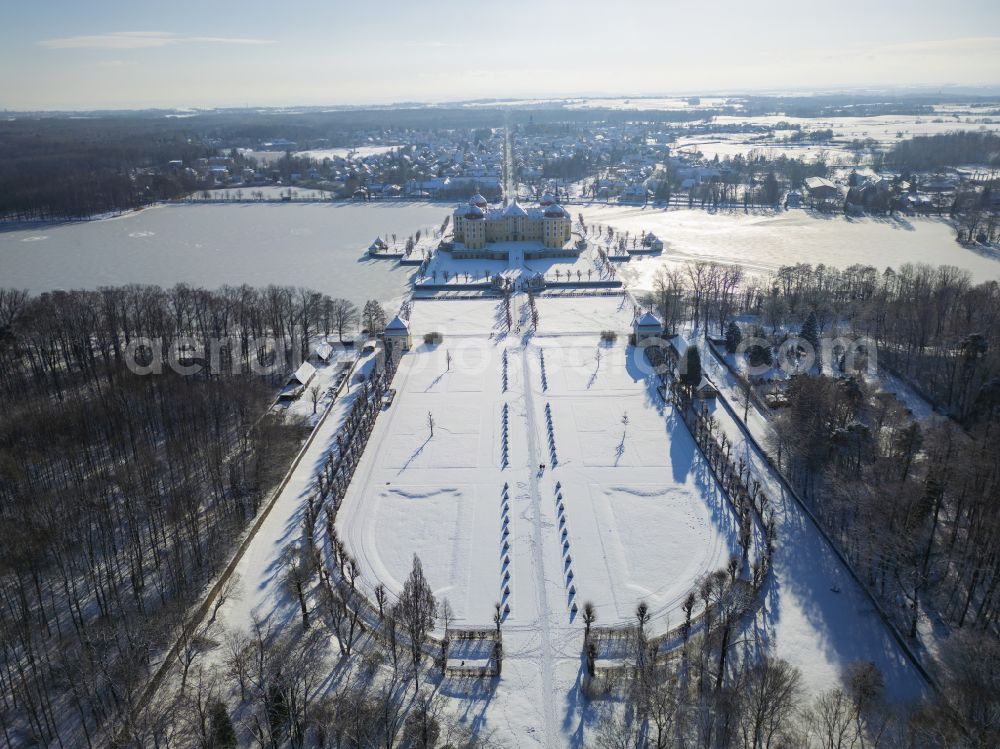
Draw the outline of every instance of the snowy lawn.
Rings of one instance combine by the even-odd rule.
[[[622,294],[615,296],[581,296],[575,297],[561,296],[547,292],[536,298],[539,320],[538,330],[540,335],[581,334],[590,334],[593,339],[595,351],[598,342],[597,335],[604,330],[614,331],[622,341],[626,340],[631,330],[634,310],[632,302]]]
[[[540,541],[553,556],[557,577],[543,582],[564,626],[575,623],[574,606],[593,599],[602,623],[631,622],[636,604],[645,599],[654,615],[653,628],[665,630],[682,619],[680,605],[699,575],[724,566],[736,548],[734,523],[684,424],[673,417],[635,361],[626,339],[632,306],[621,297],[557,298],[539,297],[540,337],[503,336],[495,318],[502,305],[498,300],[417,301],[412,312],[415,349],[403,356],[395,381],[396,401],[381,418],[337,519],[342,536],[361,565],[365,585],[385,584],[391,594],[399,594],[416,552],[437,596],[448,598],[461,625],[490,626],[494,601],[510,602],[510,624],[530,623],[536,615],[537,585],[522,585],[521,573],[532,566],[535,542],[520,544],[516,530],[530,513],[540,513],[546,526]],[[503,485],[525,487],[512,503],[526,506],[511,517],[510,536],[504,536],[501,515]],[[441,345],[422,344],[422,331],[437,330],[445,336]],[[618,330],[616,343],[600,342],[599,329]],[[508,461],[504,462],[504,407],[508,407]],[[507,352],[508,389],[503,390],[503,351]],[[547,464],[533,487],[523,479]],[[502,568],[507,538],[511,546],[509,568]],[[550,420],[555,451],[549,439]]]
[[[338,531],[361,568],[360,586],[368,592],[381,581],[393,599],[401,590],[415,552],[437,597],[450,599],[458,627],[491,627],[495,601],[503,605],[504,666],[498,686],[479,699],[461,692],[468,710],[489,729],[526,746],[582,745],[588,713],[581,696],[583,625],[578,611],[586,599],[596,603],[599,625],[632,622],[636,603],[646,599],[653,615],[650,632],[662,632],[682,621],[681,603],[699,574],[723,566],[736,546],[731,517],[690,436],[630,357],[627,338],[632,306],[620,297],[537,298],[541,329],[536,337],[525,320],[526,297],[515,295],[512,312],[523,330],[506,335],[501,300],[416,300],[410,317],[415,348],[403,356],[393,383],[397,399],[380,417],[337,516]],[[444,340],[436,346],[422,343],[427,331],[441,331]],[[451,659],[476,664],[483,654],[457,652]],[[599,330],[616,329],[618,341],[602,345]]]
[[[398,393],[392,406],[381,415],[337,518],[339,532],[362,567],[362,578],[368,590],[381,581],[393,596],[399,593],[411,567],[413,554],[419,555],[436,596],[450,601],[459,624],[490,625],[494,602],[501,599],[501,493],[503,478],[500,466],[501,390],[499,369],[494,360],[499,350],[492,346],[455,346],[446,336],[443,345],[429,346],[421,343],[402,358],[393,384]],[[446,311],[467,305],[457,301],[415,303],[414,320],[418,319],[425,307],[434,306]]]
[[[637,602],[645,600],[653,616],[653,630],[663,631],[682,621],[681,603],[700,575],[725,566],[731,554],[737,551],[735,521],[683,422],[675,417],[636,364],[635,351],[622,340],[612,345],[600,344],[596,336],[567,338],[538,338],[526,351],[537,408],[550,407],[558,464],[552,475],[560,481],[571,561],[579,600],[593,600],[602,624],[632,623]],[[541,353],[545,363],[545,388],[541,383]]]

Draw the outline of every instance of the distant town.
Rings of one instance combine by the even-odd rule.
[[[8,220],[79,217],[136,208],[156,200],[246,201],[406,200],[461,201],[476,191],[495,203],[503,191],[532,202],[550,193],[561,203],[577,202],[710,208],[731,207],[801,208],[852,215],[947,215],[955,221],[959,241],[990,244],[998,238],[1000,102],[967,98],[938,101],[904,97],[892,102],[754,98],[548,102],[525,109],[504,106],[350,112],[258,114],[222,110],[192,113],[181,118],[155,113],[134,115],[140,140],[132,133],[123,175],[121,153],[115,152],[115,169],[100,167],[109,136],[96,137],[97,128],[124,126],[121,114],[102,125],[102,114],[75,123],[84,139],[60,143],[61,119],[17,114],[0,125],[13,151],[26,131],[37,132],[30,146],[47,148],[46,166],[22,175],[15,159],[8,161],[0,182],[34,185],[31,191],[4,190],[0,214]],[[85,169],[80,161],[90,131],[95,133]],[[504,174],[504,148],[512,148],[511,174]],[[167,133],[144,151],[141,138]],[[267,138],[248,137],[248,130],[268,132]]]

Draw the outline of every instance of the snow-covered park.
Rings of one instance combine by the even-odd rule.
[[[540,299],[538,335],[523,339],[503,336],[495,320],[498,302],[430,301],[415,303],[413,330],[434,330],[445,336],[439,345],[418,344],[403,357],[395,379],[396,399],[381,419],[338,516],[342,536],[363,567],[362,578],[398,594],[417,553],[438,598],[448,597],[460,625],[489,626],[495,601],[511,604],[509,623],[538,626],[538,596],[544,593],[561,627],[574,623],[573,605],[592,600],[603,624],[630,623],[637,602],[646,600],[660,628],[681,621],[680,604],[699,575],[724,566],[735,549],[735,525],[711,477],[698,465],[695,443],[680,420],[666,418],[664,405],[626,343],[631,306],[620,297],[586,298],[590,319],[579,314],[583,299]],[[505,537],[499,514],[504,483],[514,491],[509,567],[502,569]],[[551,550],[557,553],[539,581],[532,559]],[[452,333],[452,314],[462,310],[473,324]],[[602,343],[596,326],[620,332],[617,342]],[[546,528],[538,540],[529,532],[535,522]]]
[[[531,327],[527,296],[512,297],[514,325],[508,334],[501,299],[418,299],[411,306],[412,349],[401,356],[392,384],[395,398],[380,414],[336,516],[338,535],[359,566],[358,585],[370,597],[383,584],[391,600],[400,594],[416,553],[437,599],[450,601],[454,628],[491,628],[495,602],[503,606],[504,674],[485,688],[441,684],[455,712],[485,735],[522,746],[583,746],[593,725],[594,707],[582,694],[583,602],[595,604],[598,626],[630,625],[638,601],[650,605],[650,634],[664,633],[683,621],[683,600],[702,574],[722,568],[737,550],[737,525],[713,474],[681,418],[656,390],[656,380],[627,340],[635,309],[628,296],[537,296],[538,327]],[[808,693],[815,694],[836,682],[846,665],[871,660],[881,669],[892,699],[912,699],[923,691],[923,682],[867,597],[743,432],[738,420],[722,401],[711,408],[728,438],[776,503],[777,547],[759,605],[743,624],[744,632],[801,670]],[[276,626],[291,626],[298,616],[298,602],[288,592],[282,568],[287,545],[295,539],[316,473],[359,389],[353,383],[317,423],[315,435],[237,568],[238,586],[219,607],[218,622],[227,631],[251,629],[255,617]],[[707,352],[704,359],[724,398],[735,398],[732,384]],[[753,411],[749,429],[760,437],[767,424]],[[367,373],[375,360],[365,356],[357,365]],[[424,343],[425,334],[440,333],[439,343]],[[602,340],[601,331],[615,331],[616,340]],[[330,642],[330,663],[336,660],[337,646]]]

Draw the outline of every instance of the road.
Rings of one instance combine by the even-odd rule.
[[[505,129],[503,175],[503,200],[505,205],[511,200],[515,199],[517,195],[516,188],[516,183],[514,177],[514,166],[512,142],[509,123],[505,123]]]

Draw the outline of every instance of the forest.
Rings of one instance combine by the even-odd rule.
[[[277,416],[269,409],[283,375],[298,363],[311,336],[354,330],[358,315],[353,305],[306,290],[281,287],[204,289],[133,286],[33,295],[0,288],[0,391],[5,408],[0,419],[0,690],[0,744],[101,747],[126,728],[137,699],[189,608],[196,603],[283,474],[308,431],[306,425]],[[142,376],[131,371],[128,358],[161,344],[167,357],[179,353],[166,342],[185,336],[197,341],[222,340],[221,364],[184,377],[165,366],[161,374]],[[257,356],[265,366],[247,367]]]

